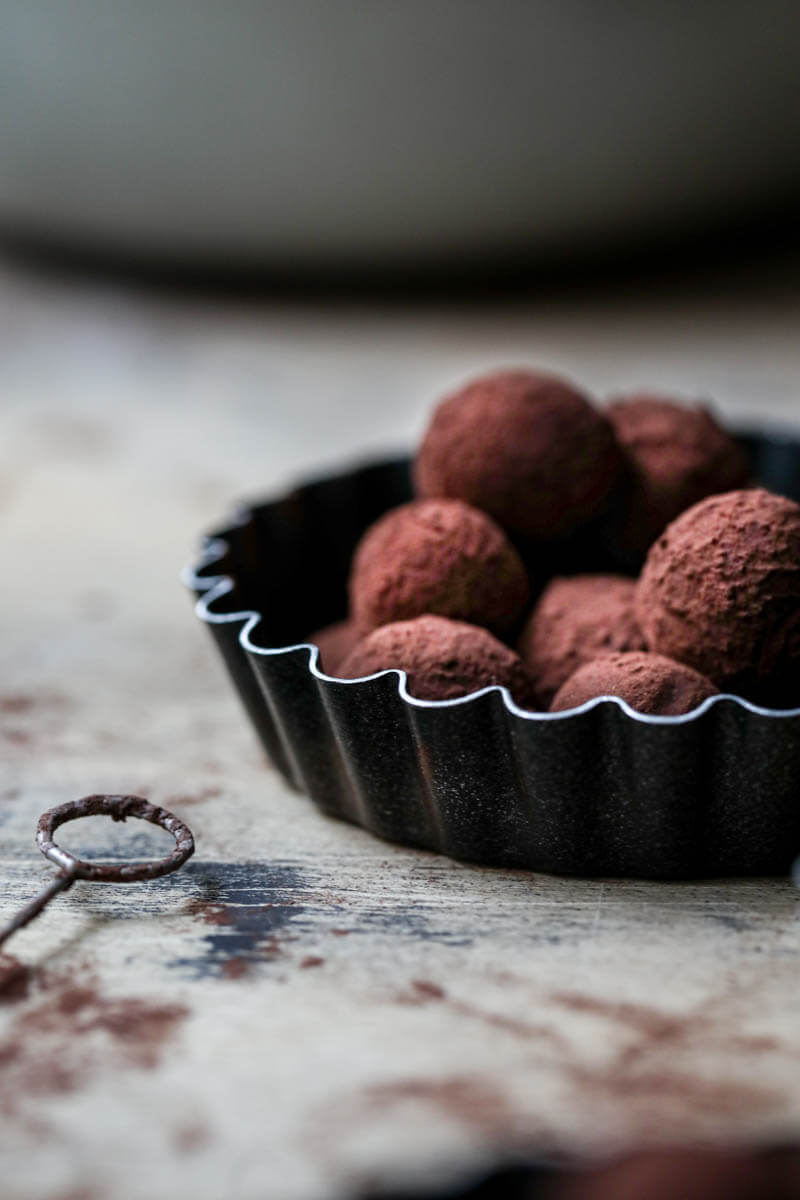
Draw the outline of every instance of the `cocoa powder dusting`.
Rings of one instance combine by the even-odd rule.
[[[416,500],[388,511],[368,528],[355,550],[349,583],[351,613],[354,625],[364,633],[379,626],[433,614],[483,626],[500,635],[522,615],[530,592],[524,564],[504,533],[487,514],[456,499]],[[337,670],[351,655],[353,647],[340,658]]]
[[[569,382],[544,373],[518,369],[494,371],[474,379],[442,401],[433,414],[414,464],[415,491],[421,496],[458,497],[492,515],[502,527],[541,542],[565,536],[604,510],[619,479],[623,464],[622,455],[606,416]]]
[[[210,1132],[207,1125],[197,1122],[181,1126],[175,1133],[173,1137],[173,1143],[177,1152],[181,1154],[188,1154],[196,1152],[210,1141]]]
[[[14,692],[0,695],[0,713],[16,715],[21,715],[37,710],[50,709],[48,710],[70,708],[71,702],[67,696],[59,692],[51,690],[43,690],[38,692],[20,693]]]
[[[239,979],[250,973],[250,963],[245,959],[241,957],[231,957],[221,964],[220,972],[224,978],[231,980]]]
[[[13,694],[9,695],[0,696],[0,712],[8,714],[17,714],[27,712],[33,707],[34,703],[33,697],[21,694]]]
[[[422,699],[443,700],[459,697],[492,685],[506,686],[518,704],[530,708],[535,704],[533,679],[517,654],[486,630],[467,623],[433,615],[423,615],[410,620],[393,622],[374,630],[362,639],[339,666],[338,673],[344,679],[356,678],[389,669],[401,669],[406,672],[409,693]]]
[[[442,1079],[413,1078],[374,1085],[365,1089],[365,1099],[369,1107],[391,1107],[404,1101],[426,1103],[436,1108],[446,1116],[459,1121],[479,1131],[484,1131],[496,1136],[507,1136],[515,1123],[515,1115],[505,1094],[483,1078],[455,1076]]]
[[[626,550],[642,556],[667,525],[681,513],[707,496],[745,487],[749,474],[749,464],[742,450],[705,407],[677,402],[666,397],[647,393],[639,393],[613,402],[606,410],[626,459],[627,481],[617,535]]]
[[[672,1035],[683,1028],[686,1020],[646,1006],[627,1002],[606,1001],[597,997],[581,993],[555,992],[551,997],[554,1002],[573,1011],[586,1013],[607,1018],[632,1027],[644,1035],[657,1039]]]
[[[583,1096],[593,1103],[635,1099],[640,1136],[659,1137],[668,1126],[684,1127],[687,1112],[710,1118],[746,1116],[753,1113],[779,1111],[786,1097],[778,1090],[752,1082],[752,1078],[705,1076],[699,1071],[674,1065],[678,1056],[691,1056],[696,1048],[731,1054],[739,1052],[758,1054],[781,1051],[781,1044],[775,1037],[761,1035],[749,1036],[726,1029],[719,998],[712,998],[698,1009],[685,1014],[671,1014],[649,1006],[627,1002],[608,1001],[579,993],[558,992],[551,998],[561,1006],[628,1027],[637,1039],[619,1048],[604,1064],[590,1065],[568,1057],[563,1063],[567,1076]]]
[[[210,785],[199,788],[196,792],[172,794],[166,797],[165,806],[169,808],[198,804],[210,799],[216,799],[222,795],[222,788],[216,785]]]
[[[517,645],[518,652],[535,677],[537,699],[542,709],[547,709],[558,691],[574,672],[595,658],[608,653],[645,650],[644,639],[633,614],[635,583],[633,579],[611,574],[586,574],[569,577],[556,577],[546,586],[525,623]]]
[[[779,1040],[770,1035],[743,1035],[726,1031],[713,1000],[707,1012],[703,1009],[684,1014],[672,1014],[644,1005],[627,1002],[608,1001],[581,993],[557,992],[551,997],[555,1002],[574,1011],[587,1013],[623,1024],[638,1032],[648,1042],[671,1042],[684,1044],[700,1039],[707,1043],[711,1042],[726,1049],[757,1053],[776,1051],[782,1049]]]
[[[30,734],[24,730],[16,728],[5,728],[3,732],[6,740],[13,745],[30,745],[33,740]]]
[[[605,655],[583,665],[560,687],[551,704],[551,712],[562,711],[577,707],[596,697],[607,695],[620,697],[638,712],[661,715],[677,715],[691,711],[718,692],[712,682],[691,668],[658,654],[637,651]]]
[[[412,980],[412,986],[419,995],[435,999],[444,999],[446,996],[446,990],[439,985],[427,980]]]
[[[80,1089],[100,1067],[152,1069],[156,1064],[166,1043],[189,1011],[181,1004],[156,1003],[143,998],[107,996],[100,989],[95,977],[88,975],[76,981],[76,968],[68,973],[26,969],[21,972],[5,958],[12,982],[24,978],[25,996],[30,1001],[14,1014],[0,1043],[0,1112],[7,1118],[21,1115],[27,1102],[38,1097],[61,1094]],[[24,987],[19,981],[11,989]]]
[[[800,649],[800,504],[757,488],[711,496],[680,515],[652,547],[637,584],[635,611],[649,649],[694,667],[721,688],[763,703],[790,706],[796,697]]]
[[[395,998],[396,1003],[406,1006],[419,1006],[431,1003],[442,1003],[453,1013],[481,1023],[492,1028],[501,1030],[525,1041],[538,1040],[546,1041],[563,1052],[566,1048],[566,1043],[557,1030],[548,1025],[513,1017],[481,1008],[467,1001],[452,997],[439,985],[429,980],[412,980],[411,990],[398,993]]]
[[[785,1102],[785,1097],[780,1091],[740,1080],[704,1078],[690,1071],[680,1071],[667,1068],[627,1069],[624,1058],[605,1066],[596,1068],[574,1063],[565,1064],[567,1075],[585,1099],[595,1103],[606,1099],[634,1103],[640,1134],[655,1137],[671,1124],[685,1126],[687,1112],[691,1112],[697,1117],[737,1117],[765,1111],[778,1113]]]

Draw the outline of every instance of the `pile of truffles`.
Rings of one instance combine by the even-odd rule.
[[[571,384],[543,373],[510,369],[481,377],[449,396],[436,408],[413,465],[416,499],[386,513],[365,532],[354,554],[349,583],[349,618],[310,635],[325,673],[350,680],[392,668],[404,669],[411,696],[444,701],[499,683],[526,710],[564,712],[599,696],[618,696],[639,712],[667,715],[689,712],[718,691],[733,692],[771,708],[800,704],[800,505],[750,484],[745,453],[705,409],[645,393],[615,400],[603,411]],[[600,547],[612,569],[591,574]]]

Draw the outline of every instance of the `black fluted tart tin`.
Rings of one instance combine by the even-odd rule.
[[[303,640],[309,632],[344,616],[350,555],[363,530],[386,510],[411,498],[409,460],[395,458],[301,485],[281,498],[238,510],[228,525],[205,538],[199,560],[184,576],[197,599],[196,612],[212,633],[247,712],[267,752],[288,783],[307,794],[324,813],[364,826],[379,837],[483,864],[563,874],[673,878],[786,873],[800,850],[800,709],[769,711],[734,696],[716,695],[685,716],[661,717],[638,714],[619,699],[596,699],[564,714],[531,713],[518,708],[504,688],[494,686],[459,700],[426,701],[407,695],[404,672],[394,670],[356,681],[337,680],[319,670],[317,649]],[[758,483],[800,501],[800,441],[797,435],[777,433],[741,435]]]

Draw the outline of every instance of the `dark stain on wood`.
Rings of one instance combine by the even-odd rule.
[[[355,933],[385,931],[395,936],[403,936],[415,941],[432,942],[455,947],[467,947],[473,945],[474,939],[471,933],[457,932],[431,926],[431,917],[426,906],[419,904],[409,904],[397,908],[373,909],[358,913],[358,926],[351,931]]]
[[[288,944],[312,934],[315,945],[326,936],[382,936],[392,940],[400,936],[424,942],[432,941],[451,946],[470,946],[473,936],[432,926],[432,912],[423,903],[380,909],[358,909],[348,894],[321,885],[293,862],[282,861],[271,863],[246,861],[241,863],[193,862],[178,874],[160,882],[183,904],[183,912],[195,916],[215,931],[204,933],[202,952],[171,961],[171,966],[187,969],[195,976],[225,975],[224,963],[233,958],[254,964],[286,955]],[[346,928],[328,923],[339,918],[346,908],[353,923]]]
[[[295,939],[292,930],[308,930],[307,906],[300,902],[308,883],[296,868],[287,864],[244,863],[240,864],[213,863],[195,865],[194,883],[201,882],[202,895],[191,898],[184,909],[215,930],[202,936],[203,952],[196,956],[174,960],[172,965],[190,968],[194,975],[239,978],[255,963],[274,960],[285,954],[285,944]]]

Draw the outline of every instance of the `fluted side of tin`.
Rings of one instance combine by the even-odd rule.
[[[482,863],[561,873],[669,878],[785,872],[800,849],[800,712],[768,713],[734,697],[715,697],[687,717],[653,718],[636,714],[617,700],[595,701],[568,715],[520,712],[503,689],[492,688],[460,701],[424,702],[407,695],[404,673],[393,671],[361,681],[337,681],[318,670],[316,649],[301,641],[302,632],[342,615],[348,556],[362,528],[387,507],[404,499],[405,466],[394,462],[307,486],[278,502],[254,508],[206,543],[202,560],[187,577],[247,711],[267,751],[283,775],[328,814],[358,823],[381,837]],[[785,477],[788,455],[782,442],[778,459]],[[797,479],[800,484],[800,447],[795,446]]]

